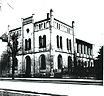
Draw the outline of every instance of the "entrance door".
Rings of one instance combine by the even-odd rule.
[[[62,56],[60,54],[58,57],[58,69],[62,69]]]
[[[31,60],[29,56],[26,56],[26,74],[25,72],[27,78],[28,77],[31,75]]]

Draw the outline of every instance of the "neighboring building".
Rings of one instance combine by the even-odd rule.
[[[78,65],[81,61],[83,65],[81,66],[86,67],[94,67],[93,54],[93,44],[89,43],[79,39],[76,39],[76,44],[77,48],[76,49],[77,53],[76,51],[77,55],[77,59]]]
[[[88,77],[93,77],[94,75],[94,65],[93,50],[93,44],[86,42],[82,40],[76,38],[76,45],[75,43],[76,49],[76,63],[77,61],[76,65],[79,69],[78,70],[79,72],[78,73],[81,77],[81,74],[83,78],[83,76]]]
[[[33,15],[30,17],[23,19],[22,24],[22,26],[20,27],[9,31],[8,38],[9,36],[8,42],[10,42],[12,43],[10,34],[11,35],[14,33],[18,35],[18,48],[22,47],[21,48],[18,52],[16,58],[17,64],[15,64],[15,74],[28,77],[30,76],[33,77],[45,76],[52,77],[56,76],[56,74],[60,74],[64,71],[68,71],[67,72],[68,75],[71,69],[71,68],[75,66],[74,61],[74,53],[76,50],[75,44],[76,45],[78,45],[77,50],[77,61],[81,60],[81,62],[84,61],[86,65],[86,66],[83,67],[92,66],[93,68],[93,49],[92,44],[85,42],[81,40],[73,38],[74,34],[73,22],[72,21],[72,26],[66,24],[61,21],[57,20],[59,19],[54,18],[53,12],[51,9],[49,14],[48,12],[47,14],[47,18],[43,20],[35,22],[33,18],[35,16]],[[88,65],[88,62],[90,62],[90,65]],[[12,59],[11,61],[11,66],[12,64]],[[11,69],[12,71],[12,66]],[[75,46],[75,50],[74,48]]]

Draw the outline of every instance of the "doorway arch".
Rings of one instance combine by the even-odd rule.
[[[31,60],[30,56],[27,56],[25,57],[26,61],[26,73],[25,71],[26,77],[30,76],[31,72]]]
[[[39,64],[40,62],[40,70],[45,70],[46,68],[46,59],[44,54],[42,54],[41,56],[40,54],[39,62],[40,60]]]
[[[63,62],[62,61],[62,56],[60,55],[58,55],[58,69],[62,69]]]

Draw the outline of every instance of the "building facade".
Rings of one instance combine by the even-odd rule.
[[[18,38],[17,40],[18,42],[18,48],[20,48],[16,55],[16,61],[17,63],[15,65],[15,73],[17,76],[34,77],[39,77],[43,76],[52,77],[59,76],[56,74],[60,74],[65,73],[69,74],[74,66],[75,66],[74,61],[74,53],[77,52],[77,56],[76,56],[78,63],[81,58],[81,62],[83,61],[86,63],[89,59],[92,65],[90,66],[93,66],[93,58],[92,49],[93,49],[91,44],[74,38],[74,33],[73,22],[71,26],[55,18],[52,10],[51,9],[49,13],[47,13],[47,17],[46,19],[35,22],[34,18],[33,20],[34,15],[31,16],[27,18],[22,19],[22,26],[20,27],[9,31],[8,37],[8,42],[11,42],[12,45],[12,40],[11,38],[13,33],[17,34]],[[88,53],[89,55],[83,53],[84,48],[87,50],[84,46],[89,46]],[[12,67],[12,57],[10,63]],[[12,72],[12,68],[11,66],[10,75]],[[80,50],[82,50],[81,52],[84,54],[80,54]],[[92,59],[90,60],[90,55]],[[9,46],[8,49],[9,50],[10,50]]]

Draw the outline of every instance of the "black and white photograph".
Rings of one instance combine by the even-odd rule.
[[[90,95],[96,96],[100,95],[100,96],[104,95],[103,88],[104,90],[103,83],[103,66],[104,60],[103,56],[104,50],[104,15],[103,11],[104,9],[103,0],[0,0],[0,96],[78,96],[92,96]]]

